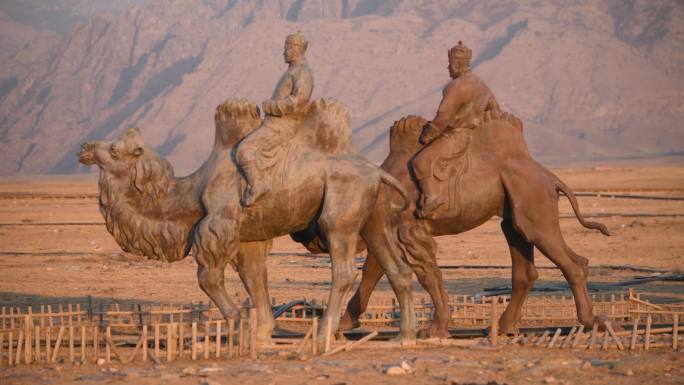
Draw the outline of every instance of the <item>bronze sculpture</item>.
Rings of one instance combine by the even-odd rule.
[[[457,204],[458,184],[455,180],[450,191],[445,190],[449,178],[458,179],[468,166],[466,154],[471,138],[473,129],[483,121],[485,113],[498,112],[500,107],[488,86],[474,74],[470,68],[470,62],[473,52],[459,41],[457,45],[448,51],[450,82],[443,88],[443,96],[433,120],[427,123],[420,138],[421,143],[426,145],[413,159],[413,170],[421,192],[419,215],[424,218],[435,218],[446,210],[450,211],[449,216],[457,215],[460,208]],[[472,107],[463,111],[473,112],[457,117],[458,112],[469,102]]]
[[[247,182],[247,186],[243,192],[242,203],[246,206],[250,206],[268,190],[274,176],[275,165],[282,160],[286,142],[293,137],[297,129],[302,123],[302,119],[306,114],[314,84],[312,72],[305,60],[305,53],[309,43],[301,32],[286,36],[284,51],[284,61],[288,64],[288,68],[282,76],[275,88],[271,99],[262,103],[262,108],[266,116],[261,125],[243,140],[239,145],[236,153],[238,162]]]
[[[228,264],[237,270],[257,309],[259,339],[270,338],[274,322],[268,295],[265,261],[272,238],[304,229],[314,224],[330,251],[333,277],[328,308],[322,321],[324,326],[329,319],[336,330],[344,306],[343,299],[351,289],[355,276],[353,263],[357,241],[361,236],[385,270],[399,299],[402,311],[401,338],[415,339],[415,319],[411,290],[411,269],[399,256],[394,219],[405,204],[393,206],[390,199],[391,193],[406,198],[405,190],[392,176],[355,154],[351,141],[351,130],[347,108],[333,100],[321,99],[312,103],[304,120],[304,129],[298,130],[287,146],[286,159],[278,165],[278,178],[257,204],[246,208],[240,205],[240,196],[244,183],[233,157],[236,143],[261,124],[258,106],[245,100],[231,100],[219,106],[215,114],[216,134],[214,148],[208,160],[193,174],[182,178],[174,178],[172,166],[143,143],[137,129],[128,129],[118,141],[84,143],[79,155],[79,162],[100,167],[100,207],[109,231],[123,250],[152,258],[173,261],[184,258],[192,248],[198,267],[198,280],[201,288],[217,305],[225,318],[236,317],[238,310],[227,295],[224,286],[224,269]]]
[[[609,235],[607,228],[603,224],[585,221],[581,215],[574,194],[563,182],[531,157],[524,140],[522,122],[510,113],[501,111],[490,93],[479,86],[479,91],[466,96],[480,96],[449,105],[449,121],[441,123],[461,139],[456,150],[447,148],[446,154],[430,150],[433,127],[422,117],[410,116],[397,120],[390,131],[390,152],[381,167],[397,178],[409,192],[411,204],[417,215],[409,211],[402,212],[399,224],[399,237],[404,256],[433,300],[434,312],[432,324],[427,332],[431,337],[447,337],[450,318],[447,295],[436,259],[436,245],[432,237],[465,232],[482,224],[494,216],[502,217],[501,227],[509,246],[512,262],[512,298],[499,320],[500,333],[516,334],[522,306],[538,275],[534,265],[534,246],[561,269],[573,292],[579,321],[589,328],[603,318],[593,316],[592,304],[587,292],[588,260],[572,251],[564,241],[560,230],[557,200],[561,191],[569,199],[575,214],[582,225]],[[363,270],[362,280],[343,317],[341,330],[359,326],[358,317],[365,311],[370,295],[383,273],[370,249]],[[426,184],[417,179],[416,162],[423,154],[423,166],[447,160],[446,172],[441,176],[445,188],[432,190],[443,194],[432,202],[449,202],[448,206],[442,203],[427,208],[450,208],[434,215],[434,210],[425,218],[420,218],[420,203],[426,203],[419,190]],[[320,243],[311,232],[304,236],[293,237],[313,250],[320,250]],[[459,168],[459,159],[452,159],[453,151],[467,167]]]

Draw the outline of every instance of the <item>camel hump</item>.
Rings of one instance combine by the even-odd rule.
[[[418,151],[422,146],[419,141],[420,136],[427,121],[423,117],[412,115],[404,117],[394,123],[390,130],[390,153],[405,152],[414,153]]]
[[[503,121],[508,123],[512,125],[522,132],[523,128],[523,124],[521,119],[520,119],[512,113],[502,110],[497,111],[485,112],[485,122],[494,121]]]
[[[261,121],[260,116],[260,109],[256,104],[244,98],[238,98],[227,100],[217,106],[214,117],[215,121],[216,133],[217,139],[227,147],[230,147],[257,127]]]
[[[305,140],[308,147],[328,155],[352,154],[357,152],[352,140],[352,132],[350,114],[348,109],[340,102],[332,98],[322,98],[311,102],[305,124]]]

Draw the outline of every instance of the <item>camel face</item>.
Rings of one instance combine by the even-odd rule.
[[[130,168],[133,167],[138,157],[144,153],[144,145],[140,137],[139,130],[135,128],[129,128],[118,140],[111,142],[99,141],[83,143],[79,153],[79,162],[86,165],[98,165],[103,172],[109,172],[115,174],[130,172]]]

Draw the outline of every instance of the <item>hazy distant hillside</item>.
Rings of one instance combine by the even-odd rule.
[[[502,106],[523,119],[530,148],[538,160],[550,162],[653,156],[684,152],[684,4],[680,1],[590,1],[358,0],[213,0],[198,1],[162,0],[110,2],[103,14],[83,0],[50,2],[85,20],[65,32],[0,8],[0,174],[33,173],[69,173],[79,170],[74,154],[82,141],[117,137],[128,126],[139,126],[146,141],[170,159],[180,174],[191,171],[205,159],[213,139],[213,108],[223,100],[241,95],[258,102],[268,97],[285,66],[282,62],[282,41],[287,34],[301,29],[310,39],[308,58],[315,75],[314,97],[335,97],[349,106],[352,111],[355,140],[365,155],[378,162],[387,154],[387,132],[393,121],[406,114],[419,114],[431,119],[448,78],[446,50],[461,39],[474,50],[474,70],[491,86]]]

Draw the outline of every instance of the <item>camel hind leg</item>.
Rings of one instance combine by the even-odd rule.
[[[500,327],[499,332],[506,335],[518,333],[518,327],[521,316],[522,307],[529,293],[538,277],[538,273],[534,265],[534,245],[526,240],[514,229],[509,216],[501,222],[501,227],[507,241],[511,255],[512,265],[512,292],[510,300],[505,310],[499,320]]]
[[[360,232],[369,215],[377,196],[378,181],[374,184],[371,175],[364,175],[355,168],[340,164],[338,169],[332,172],[327,176],[325,195],[322,209],[317,224],[320,230],[326,236],[332,267],[332,281],[328,304],[318,337],[324,336],[329,322],[332,331],[336,331],[339,326],[345,299],[352,287],[356,275],[354,267],[354,259]]]
[[[588,328],[592,328],[595,321],[593,313],[593,305],[588,293],[587,283],[588,277],[588,272],[587,259],[578,255],[568,247],[563,238],[560,229],[558,222],[547,224],[540,229],[532,241],[538,249],[554,263],[560,269],[571,288],[575,303],[579,322]]]
[[[518,164],[514,163],[510,164],[512,172],[505,173],[501,175],[505,188],[513,226],[516,232],[523,236],[526,241],[532,243],[560,269],[572,290],[577,310],[578,320],[586,327],[592,327],[594,323],[593,306],[588,294],[587,284],[588,274],[588,260],[577,254],[569,248],[562,236],[559,223],[558,196],[555,183],[546,176],[547,171],[536,163],[524,163]]]
[[[391,203],[387,200],[386,189],[381,189],[378,199],[370,216],[363,229],[361,234],[368,247],[369,254],[373,260],[379,263],[387,276],[400,304],[401,314],[399,339],[404,340],[414,340],[416,336],[416,321],[412,291],[412,269],[402,258],[396,235],[396,228],[392,224]]]

